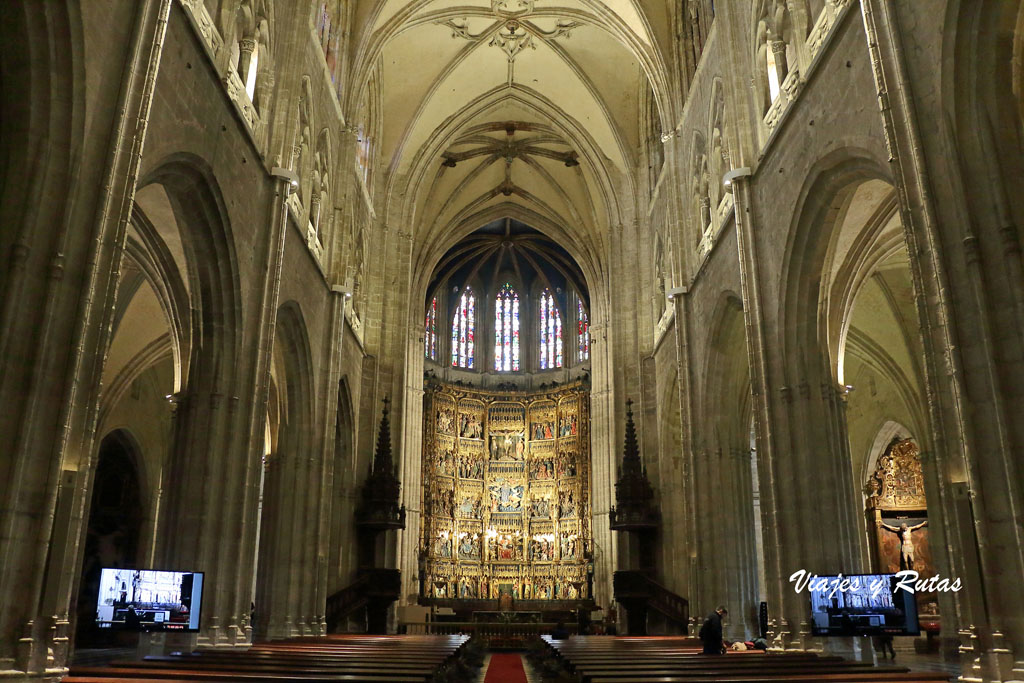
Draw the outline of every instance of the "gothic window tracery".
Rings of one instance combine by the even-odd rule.
[[[426,357],[432,360],[437,360],[437,315],[438,301],[435,295],[426,311],[425,322],[424,352]]]
[[[694,208],[696,215],[695,225],[696,229],[695,244],[699,245],[709,227],[712,223],[712,211],[710,189],[711,176],[709,172],[705,138],[701,133],[697,133],[694,138],[692,157],[692,176],[691,183]]]
[[[556,301],[550,290],[546,289],[541,293],[539,311],[539,354],[541,370],[559,368],[563,366],[562,322]]]
[[[299,187],[294,199],[300,204],[307,207],[311,186],[311,165],[309,161],[312,154],[312,96],[309,78],[305,77],[302,83],[302,92],[298,105],[298,117],[299,121],[297,137],[293,151],[293,170],[299,178]]]
[[[314,167],[310,200],[309,227],[313,236],[319,240],[323,226],[328,224],[323,217],[330,211],[329,190],[329,170],[330,166],[329,155],[329,142],[328,131],[324,129],[318,139],[316,154],[314,158]]]
[[[759,82],[761,111],[763,116],[778,97],[790,71],[797,67],[799,50],[805,49],[808,26],[808,11],[806,3],[800,0],[761,0],[756,27],[756,75]]]
[[[340,95],[340,61],[339,56],[341,28],[341,7],[337,0],[322,0],[318,6],[315,21],[316,35],[323,53],[329,76],[338,94]]]
[[[456,309],[454,314],[452,327],[451,362],[452,366],[472,369],[474,365],[476,298],[471,288],[466,287],[458,300]]]
[[[581,298],[577,295],[576,299],[577,305],[577,361],[581,362],[589,360],[590,345],[589,318]]]
[[[495,371],[520,371],[520,344],[519,295],[507,281],[497,295],[495,301]]]
[[[246,94],[258,116],[262,117],[269,109],[269,95],[273,79],[270,45],[270,25],[267,8],[262,0],[243,0],[239,6],[235,18],[235,30],[236,41],[232,47],[232,64]]]
[[[376,75],[372,75],[367,83],[362,110],[353,133],[356,139],[355,161],[360,176],[369,191],[371,190],[371,183],[373,166],[374,140],[379,128],[378,114],[380,110],[379,102],[380,92]]]
[[[709,188],[712,211],[717,211],[725,195],[731,192],[731,188],[722,184],[723,174],[730,170],[729,155],[726,139],[726,131],[723,86],[721,80],[716,80],[713,86],[714,90],[710,114],[711,123],[710,128]]]

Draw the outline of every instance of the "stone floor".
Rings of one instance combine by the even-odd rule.
[[[949,673],[952,681],[961,674],[961,668],[959,662],[955,660],[943,659],[940,654],[921,654],[909,649],[903,650],[897,648],[895,661],[888,659],[876,659],[878,665],[893,664],[900,666],[905,666],[915,671]]]

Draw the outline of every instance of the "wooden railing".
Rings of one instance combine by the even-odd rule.
[[[401,584],[400,571],[396,569],[377,568],[364,570],[352,584],[328,597],[325,612],[328,632],[335,632],[342,621],[357,610],[366,607],[373,608],[375,603],[389,604],[400,597]]]
[[[613,578],[615,599],[625,605],[628,610],[654,610],[684,630],[687,628],[689,615],[688,602],[685,598],[676,594],[652,579],[646,573],[639,571],[615,571]],[[641,635],[635,632],[631,629],[631,635]]]

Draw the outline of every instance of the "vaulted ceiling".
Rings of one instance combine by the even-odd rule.
[[[556,241],[516,220],[505,218],[485,225],[448,250],[437,266],[427,290],[427,303],[437,287],[444,284],[456,291],[479,282],[481,293],[493,297],[504,281],[510,281],[525,294],[529,294],[530,287],[535,284],[548,289],[558,299],[561,310],[568,310],[569,288],[577,293],[589,310],[589,295],[584,276],[577,263]]]
[[[384,196],[374,199],[387,224],[410,226],[419,244],[451,241],[495,219],[510,215],[541,229],[554,225],[581,248],[602,252],[606,228],[631,216],[634,202],[632,180],[638,159],[642,92],[652,92],[663,118],[668,100],[664,45],[669,45],[668,3],[627,0],[386,0],[360,4],[357,24],[361,38],[354,51],[365,58],[355,75],[365,82],[373,73],[379,93],[381,128],[377,143]]]

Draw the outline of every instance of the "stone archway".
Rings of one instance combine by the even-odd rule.
[[[131,640],[97,629],[95,621],[101,569],[105,567],[118,568],[136,568],[140,566],[140,536],[144,520],[142,481],[139,468],[141,455],[134,437],[127,430],[117,429],[107,434],[101,441],[93,480],[91,500],[82,554],[82,566],[77,597],[75,637],[76,647],[102,647]]]

